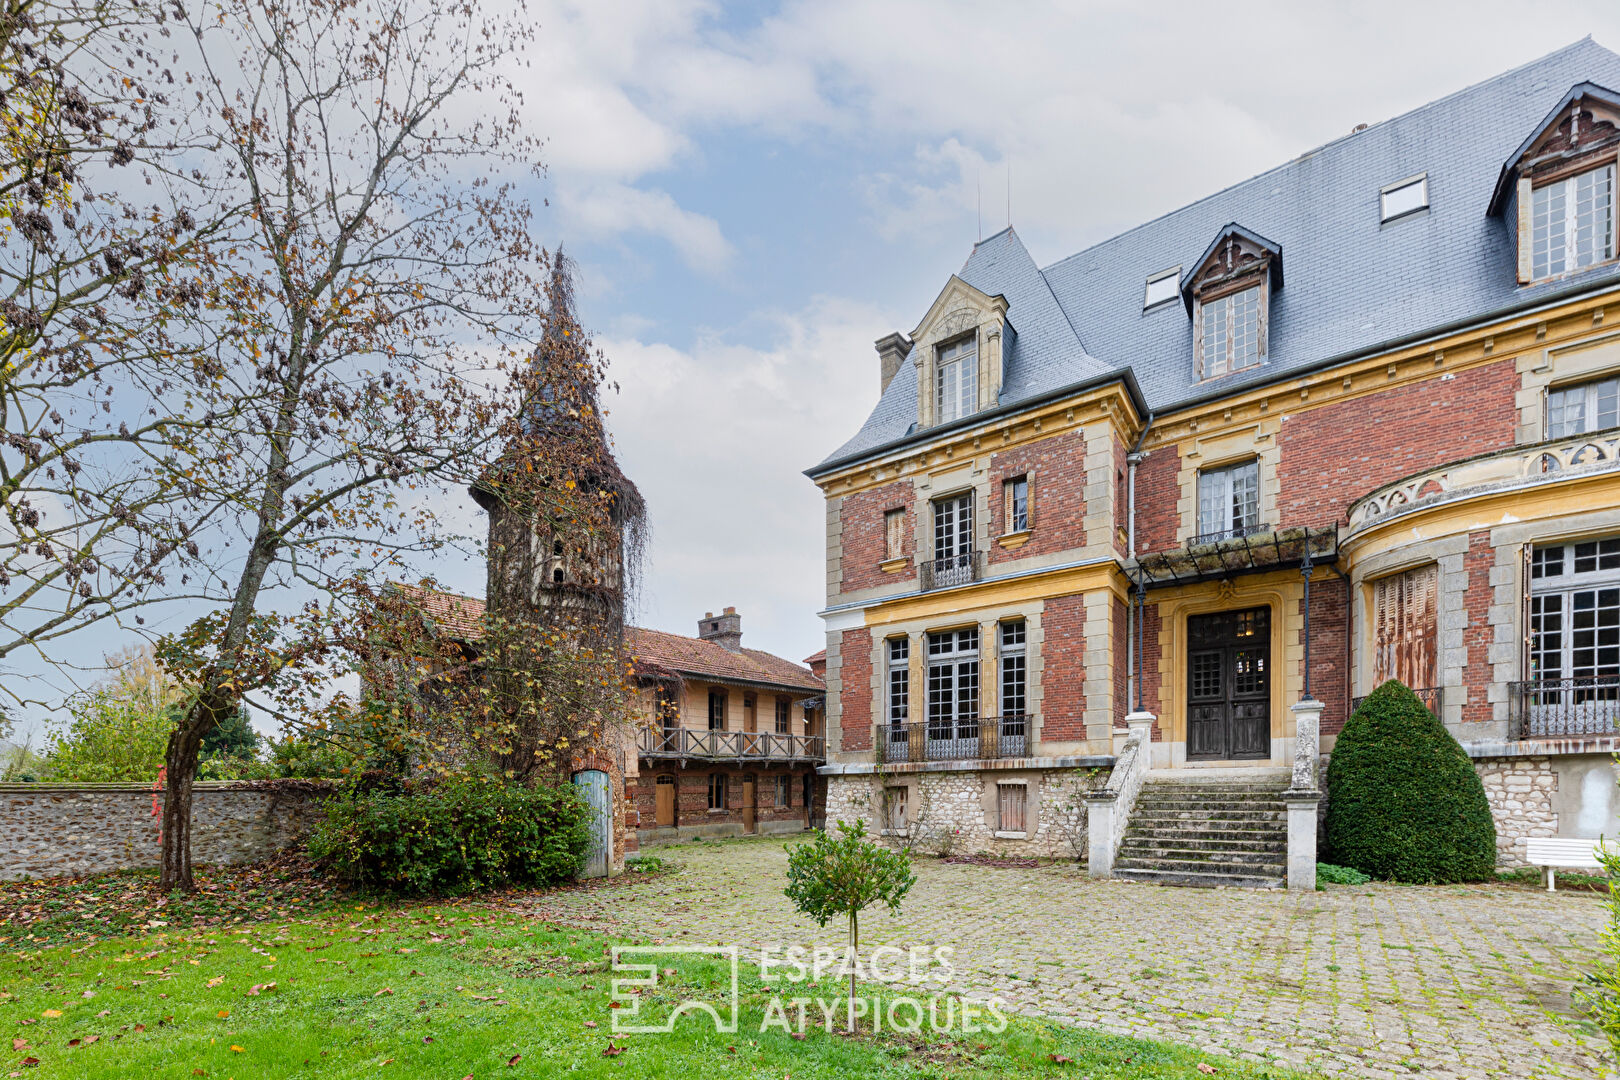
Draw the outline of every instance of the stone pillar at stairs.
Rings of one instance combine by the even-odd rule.
[[[1322,794],[1318,778],[1320,754],[1320,719],[1324,706],[1319,700],[1307,699],[1290,707],[1295,719],[1295,748],[1290,787],[1282,793],[1287,809],[1287,888],[1291,891],[1315,891],[1316,881],[1318,809]]]
[[[1152,728],[1157,719],[1154,714],[1138,711],[1126,715],[1128,734],[1106,785],[1086,797],[1088,841],[1088,870],[1091,877],[1110,877],[1127,821],[1145,776],[1152,764]]]

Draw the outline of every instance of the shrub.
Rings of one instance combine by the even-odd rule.
[[[77,696],[70,704],[68,724],[47,734],[46,755],[51,779],[74,782],[154,781],[163,763],[165,748],[175,722],[172,710],[145,697],[120,697],[105,688]]]
[[[326,803],[324,817],[310,837],[309,852],[341,879],[366,890],[413,895],[456,894],[515,885],[547,885],[573,878],[583,867],[590,841],[592,810],[571,785],[529,788],[463,776],[400,794],[377,788],[362,790],[356,785]]]
[[[1382,879],[1413,883],[1443,883],[1491,879],[1496,857],[1494,825],[1481,781],[1462,747],[1411,690],[1393,679],[1378,687],[1349,718],[1334,747],[1327,771],[1328,801],[1326,835],[1329,856],[1337,863]]]
[[[1600,935],[1603,953],[1599,966],[1586,975],[1586,987],[1577,989],[1575,996],[1607,1038],[1613,1055],[1620,1059],[1620,849],[1606,842],[1599,851],[1599,859],[1608,874],[1608,923]]]
[[[1318,862],[1317,867],[1317,880],[1320,884],[1362,885],[1367,883],[1371,880],[1369,876],[1355,869],[1328,863]]]

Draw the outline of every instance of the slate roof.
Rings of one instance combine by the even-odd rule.
[[[1620,264],[1611,263],[1537,285],[1518,286],[1514,245],[1507,221],[1486,214],[1504,163],[1572,87],[1584,81],[1620,88],[1620,56],[1587,38],[1530,63],[1311,151],[1289,162],[1040,269],[1011,227],[975,245],[959,275],[984,293],[1005,295],[1016,341],[1008,356],[1000,407],[1016,406],[1070,385],[1132,375],[1148,408],[1158,412],[1378,351],[1475,321],[1620,281]],[[1141,310],[1146,276],[1179,265],[1185,273],[1229,222],[1278,244],[1287,262],[1287,285],[1272,295],[1267,361],[1254,370],[1199,384],[1193,378],[1191,321],[1181,303]],[[811,475],[899,442],[916,429],[916,368],[905,362],[859,432],[814,469]],[[1380,223],[1380,188],[1422,172],[1428,174],[1429,211]]]
[[[640,674],[655,677],[671,675],[817,693],[825,692],[825,684],[806,668],[768,652],[744,648],[734,652],[714,642],[638,627],[625,627],[626,645]],[[481,635],[485,601],[444,591],[403,584],[396,587],[417,598],[426,615],[459,639],[474,643]]]

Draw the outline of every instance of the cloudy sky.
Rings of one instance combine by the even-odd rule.
[[[1229,4],[1016,3],[989,11],[982,3],[850,0],[728,5],[697,0],[539,4],[542,33],[525,77],[535,130],[547,137],[547,229],[582,263],[582,313],[611,359],[622,391],[609,402],[620,458],[649,499],[654,537],[638,622],[690,634],[699,614],[732,603],[744,614],[745,642],[798,659],[821,647],[823,511],[818,491],[802,474],[852,433],[878,396],[877,336],[913,325],[980,235],[1012,221],[1041,265],[1329,141],[1588,36],[1620,49],[1620,5],[1609,2],[1535,5],[1482,3]],[[478,591],[479,568],[446,564],[445,581]]]

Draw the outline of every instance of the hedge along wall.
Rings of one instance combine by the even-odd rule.
[[[0,880],[76,876],[133,868],[156,867],[159,863],[158,817],[153,816],[154,790],[150,784],[26,783],[0,785]],[[335,788],[329,781],[270,780],[266,781],[205,781],[194,784],[192,848],[194,864],[248,863],[263,860],[301,840],[314,825],[321,800]]]

